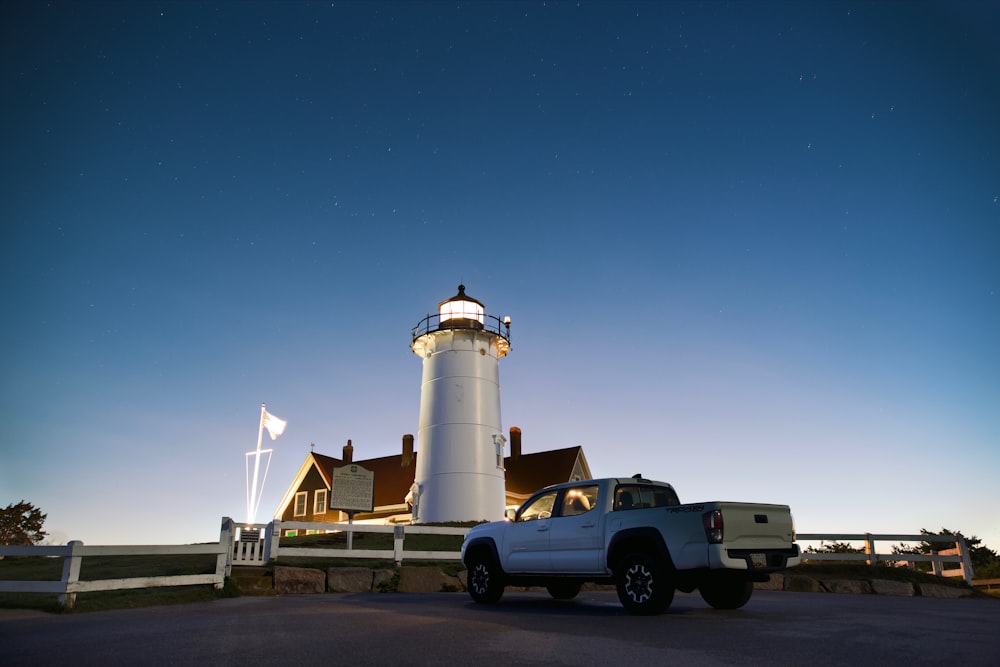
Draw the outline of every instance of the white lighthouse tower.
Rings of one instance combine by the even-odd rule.
[[[412,330],[412,351],[423,359],[416,470],[411,495],[414,523],[453,521],[501,520],[505,511],[504,438],[502,434],[500,405],[499,362],[509,351],[510,319],[487,315],[483,304],[465,294],[465,286],[460,284],[457,295],[440,303],[437,315],[429,315]]]

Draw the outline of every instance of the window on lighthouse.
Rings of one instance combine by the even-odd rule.
[[[459,300],[453,300],[441,304],[439,308],[439,316],[442,323],[451,319],[463,319],[476,320],[482,324],[484,321],[484,307],[476,302]]]

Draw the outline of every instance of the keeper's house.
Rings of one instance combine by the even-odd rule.
[[[325,522],[333,523],[348,521],[346,513],[328,507],[334,470],[353,462],[374,473],[374,511],[370,513],[355,513],[355,522],[382,523],[407,523],[412,520],[409,492],[415,481],[416,459],[420,452],[414,451],[412,436],[404,436],[401,454],[357,461],[353,460],[353,447],[349,440],[340,459],[312,452],[308,454],[274,514],[274,519],[282,521]],[[593,478],[581,446],[528,454],[521,453],[521,430],[514,426],[510,431],[510,455],[504,458],[506,506],[518,506],[536,490],[557,483]],[[296,535],[295,530],[282,530],[283,536]]]

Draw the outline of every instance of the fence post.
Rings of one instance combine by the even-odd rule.
[[[964,578],[968,586],[973,587],[973,570],[970,551],[964,538],[960,533],[956,533],[956,544],[959,554],[962,559],[961,565]]]
[[[272,520],[266,527],[265,532],[263,562],[265,564],[278,557],[280,536],[281,530],[279,520]]]
[[[878,561],[877,556],[877,552],[875,546],[875,542],[871,533],[865,532],[865,554],[869,556],[866,563],[870,566],[877,564]]]
[[[219,554],[217,562],[216,575],[221,575],[223,578],[231,576],[234,547],[234,524],[232,519],[228,517],[223,517],[221,525],[219,543],[225,548],[224,552]],[[222,588],[221,583],[215,588]]]
[[[940,558],[941,554],[940,550],[931,547],[931,555],[933,556],[932,565],[932,572],[935,576],[939,576],[943,577],[944,565]]]
[[[404,525],[396,525],[393,532],[394,536],[394,560],[397,565],[401,564],[403,557],[404,529]]]
[[[63,586],[63,593],[59,594],[58,603],[67,609],[71,609],[75,606],[76,592],[68,592],[72,584],[78,583],[82,557],[76,554],[78,547],[84,546],[82,541],[75,540],[68,542],[67,546],[69,550],[64,559],[61,582]]]

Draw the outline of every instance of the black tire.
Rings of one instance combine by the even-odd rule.
[[[626,555],[619,563],[615,571],[616,585],[619,598],[626,611],[634,615],[655,615],[663,612],[672,602],[674,595],[674,586],[670,566],[651,554],[640,552],[635,552]]]
[[[494,604],[502,597],[505,587],[502,570],[491,555],[483,550],[467,557],[468,590],[471,597],[475,602],[483,604]]]
[[[579,593],[582,587],[581,582],[564,581],[549,583],[546,588],[551,597],[557,600],[570,600],[576,597]]]
[[[699,591],[704,601],[715,609],[737,609],[745,605],[749,600],[753,592],[753,582],[737,573],[725,572],[718,572],[709,576],[705,582],[699,587]]]

